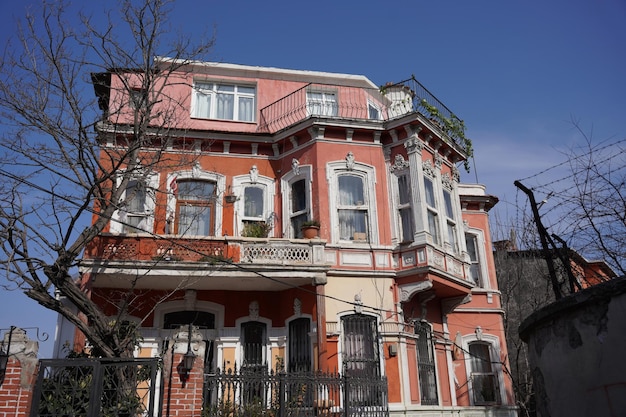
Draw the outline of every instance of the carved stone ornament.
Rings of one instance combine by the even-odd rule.
[[[259,318],[259,303],[256,301],[252,301],[249,305],[249,318],[255,320]]]
[[[292,161],[291,165],[292,169],[292,173],[297,176],[298,175],[300,175],[300,166],[299,161],[295,158],[293,158]]]
[[[433,165],[431,160],[427,159],[422,162],[422,166],[424,173],[425,174],[430,177],[435,177],[435,173]]]
[[[349,151],[345,158],[346,164],[346,168],[349,170],[353,170],[354,168],[355,162],[355,158],[353,153]]]
[[[192,167],[192,177],[196,178],[199,177],[200,173],[202,169],[199,162],[197,160]]]
[[[394,159],[394,163],[392,164],[390,168],[391,172],[403,170],[408,168],[409,167],[409,163],[408,161],[404,159],[403,155],[399,154],[397,154]]]
[[[434,161],[435,167],[440,170],[443,164],[443,157],[438,153],[437,152],[434,156]]]
[[[301,301],[297,298],[295,298],[293,308],[295,317],[296,316],[300,316],[301,314],[301,309],[302,305]]]
[[[452,168],[452,179],[453,177],[454,181],[459,182],[460,180],[460,172],[457,166],[455,164]]]
[[[409,137],[404,144],[405,147],[409,153],[417,152],[421,152],[424,148],[424,143],[417,137]]]
[[[250,170],[249,172],[250,180],[251,183],[256,183],[258,180],[258,175],[259,175],[257,166],[255,165],[253,165]]]
[[[442,187],[448,190],[452,190],[454,187],[454,182],[450,174],[446,173],[442,176]]]

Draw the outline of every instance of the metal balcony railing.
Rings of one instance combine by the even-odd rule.
[[[335,119],[386,121],[397,118],[412,112],[419,112],[435,124],[457,144],[461,144],[464,137],[464,123],[457,116],[418,81],[413,77],[402,82],[386,85],[378,89],[340,86],[321,84],[309,84],[268,105],[260,110],[259,133],[275,133],[306,119],[312,117]]]

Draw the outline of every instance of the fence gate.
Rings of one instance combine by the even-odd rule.
[[[157,373],[159,361],[155,358],[137,359],[80,359],[41,360],[31,408],[31,417],[118,417],[142,415],[147,416],[160,416],[160,410],[155,394]]]

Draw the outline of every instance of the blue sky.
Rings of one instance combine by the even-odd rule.
[[[412,74],[466,123],[468,136],[474,143],[476,171],[464,176],[463,181],[485,183],[488,192],[499,197],[498,217],[506,218],[525,197],[519,195],[512,181],[534,175],[562,161],[564,157],[560,152],[580,142],[582,138],[571,122],[577,120],[582,129],[598,140],[624,138],[626,131],[626,0],[528,0],[523,2],[475,0],[402,1],[342,0],[307,2],[286,1],[176,0],[171,18],[171,29],[193,36],[215,31],[217,43],[210,60],[230,63],[366,75],[377,85],[409,78]],[[21,293],[0,291],[0,329],[11,326],[39,327],[53,335],[55,318]],[[0,42],[8,39],[15,27],[14,17],[23,15],[24,7],[37,2],[0,0]],[[93,1],[83,6],[96,13],[111,2]],[[45,342],[42,354],[51,353],[51,342]],[[531,181],[546,180],[540,176]]]

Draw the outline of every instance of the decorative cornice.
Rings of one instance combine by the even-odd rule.
[[[427,159],[422,162],[422,166],[424,173],[430,177],[435,177],[435,172],[432,161],[433,160]]]

